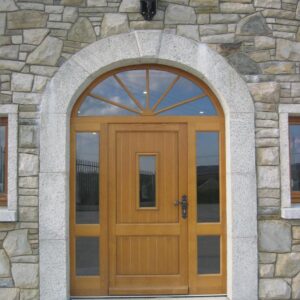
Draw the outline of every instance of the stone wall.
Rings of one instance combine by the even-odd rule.
[[[295,0],[159,0],[157,13],[152,22],[145,22],[139,12],[139,0],[0,0],[0,104],[14,103],[19,108],[19,163],[18,198],[19,214],[17,223],[0,223],[0,299],[19,299],[23,300],[38,299],[38,232],[39,106],[42,93],[48,80],[54,75],[58,68],[74,54],[87,45],[106,36],[141,29],[160,29],[206,43],[226,58],[248,84],[256,109],[256,128],[259,242],[259,298],[268,300],[275,299],[300,299],[300,221],[291,221],[280,219],[280,180],[278,103],[300,103],[300,4]]]

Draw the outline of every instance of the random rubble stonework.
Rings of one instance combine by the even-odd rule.
[[[0,105],[11,103],[18,105],[19,114],[18,175],[18,202],[19,210],[18,223],[0,223],[0,299],[13,300],[39,300],[39,267],[38,215],[39,129],[39,108],[41,97],[47,83],[61,66],[75,53],[94,41],[112,35],[139,29],[162,29],[167,32],[180,35],[207,44],[225,58],[247,83],[256,108],[256,137],[258,201],[259,293],[259,300],[300,299],[300,220],[289,221],[281,219],[280,208],[279,121],[278,104],[300,104],[300,1],[293,0],[159,0],[157,13],[151,22],[145,22],[139,11],[139,1],[135,0],[0,0]]]

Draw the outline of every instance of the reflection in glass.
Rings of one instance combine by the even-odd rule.
[[[146,93],[147,95],[146,86],[146,70],[132,70],[128,71],[125,71],[117,74],[118,78],[120,78],[125,85],[134,96],[135,98],[139,100],[140,104],[144,107],[146,107]]]
[[[204,92],[201,87],[195,84],[191,81],[183,77],[180,77],[180,78],[176,83],[164,100],[159,104],[156,110],[157,111],[164,108],[174,104],[201,94]]]
[[[220,273],[220,237],[218,236],[199,236],[197,237],[198,269],[198,274],[216,274]]]
[[[291,175],[291,185],[292,191],[300,191],[300,125],[296,124],[291,124],[289,127],[290,152],[290,161],[291,167],[290,165]]]
[[[139,189],[140,203],[140,207],[155,207],[156,205],[156,156],[152,155],[140,155],[139,158]]]
[[[81,276],[91,276],[100,274],[99,261],[99,237],[77,237],[76,240],[76,275]]]
[[[126,106],[130,107],[134,109],[137,109],[137,107],[133,100],[132,100],[123,88],[114,77],[109,77],[103,81],[94,88],[92,89],[91,94],[93,94],[104,97],[114,102],[121,103]]]
[[[167,110],[159,114],[160,115],[178,115],[197,116],[204,116],[217,115],[216,109],[215,108],[209,98],[207,96],[198,100],[181,105],[169,110]]]
[[[150,70],[150,79],[149,83],[150,95],[150,107],[152,108],[153,106],[156,102],[165,92],[175,79],[177,76],[176,74],[164,71],[158,70]]]
[[[1,126],[0,124],[0,193],[5,193],[5,187],[6,181],[5,183],[6,164],[6,154],[5,156],[6,147],[5,142],[6,144],[6,126]]]
[[[82,103],[78,111],[78,116],[90,116],[121,115],[136,115],[136,113],[130,111],[111,104],[102,101],[94,98],[88,95]],[[116,98],[114,102],[117,102]]]
[[[220,208],[219,201],[219,136],[218,132],[196,132],[196,160],[197,164],[196,169],[197,191],[197,222],[219,222],[219,212]]]
[[[76,224],[95,224],[99,223],[99,134],[90,132],[76,133]]]
[[[123,71],[112,75],[97,84],[92,86],[77,112],[79,116],[106,116],[151,115],[176,115],[199,116],[213,116],[217,115],[217,111],[212,102],[209,96],[205,95],[205,90],[198,84],[191,80],[171,71],[158,70],[149,68]],[[146,104],[149,99],[149,108]]]

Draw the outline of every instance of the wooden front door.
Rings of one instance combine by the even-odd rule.
[[[140,65],[115,70],[106,73],[89,86],[74,106],[71,119],[70,200],[70,266],[71,296],[180,294],[226,294],[226,249],[225,148],[224,115],[218,101],[206,85],[198,79],[178,69],[156,65]]]
[[[167,125],[143,124],[126,124],[109,126],[109,189],[110,193],[109,214],[109,259],[110,263],[109,294],[180,294],[188,292],[187,264],[187,219],[181,217],[181,209],[176,203],[182,196],[187,194],[187,138],[185,125],[171,124]]]

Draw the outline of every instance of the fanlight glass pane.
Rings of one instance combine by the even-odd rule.
[[[214,116],[218,114],[210,98],[205,94],[205,90],[200,86],[191,80],[182,76],[175,72],[146,68],[144,69],[122,71],[111,76],[102,81],[92,88],[82,103],[78,111],[78,116],[100,116],[153,115]]]
[[[76,133],[76,224],[95,224],[99,223],[99,134],[97,133],[86,132]]]
[[[210,99],[207,96],[205,97],[195,101],[190,102],[162,112],[158,114],[160,115],[176,115],[197,116],[210,116],[217,115],[217,112]]]
[[[117,74],[118,78],[120,78],[125,85],[133,95],[140,103],[142,107],[146,107],[146,93],[147,95],[146,86],[146,70],[132,70],[123,72]]]
[[[90,94],[93,96],[94,95],[103,97],[113,102],[120,103],[124,105],[134,109],[138,109],[138,108],[134,102],[120,84],[114,77],[109,77],[103,81],[96,86],[96,87],[92,89]]]
[[[87,96],[83,103],[81,105],[78,111],[78,116],[100,116],[119,115],[136,115],[136,113],[127,110],[111,104],[102,101],[89,96]]]
[[[158,106],[156,110],[157,111],[164,108],[175,104],[190,98],[194,97],[203,93],[204,93],[203,89],[195,84],[191,81],[183,77],[180,77],[180,78],[173,87],[166,97]]]
[[[172,83],[176,78],[177,74],[159,70],[150,70],[150,80],[149,84],[150,94],[150,107],[152,108],[154,105],[158,100],[165,92]]]

